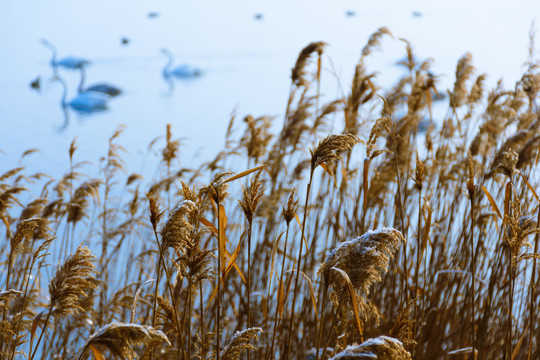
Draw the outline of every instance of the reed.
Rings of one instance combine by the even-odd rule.
[[[525,63],[523,76],[508,88],[501,81],[488,90],[486,76],[475,68],[471,53],[460,57],[449,89],[443,89],[444,74],[435,74],[432,61],[419,58],[408,41],[396,41],[404,46],[403,75],[390,87],[382,88],[367,58],[393,37],[388,28],[380,28],[362,46],[347,90],[338,89],[336,98],[320,93],[322,83],[332,74],[322,64],[330,64],[323,41],[308,44],[294,61],[283,124],[266,115],[246,115],[236,122],[238,109],[232,114],[223,147],[214,159],[194,169],[185,168],[179,140],[174,140],[171,123],[151,145],[143,162],[156,166],[152,180],[125,170],[120,127],[111,137],[98,171],[87,161],[79,161],[75,139],[66,151],[66,175],[54,179],[25,168],[25,152],[19,166],[0,175],[0,359],[87,359],[120,358],[203,360],[250,359],[442,359],[455,358],[500,359],[535,359],[540,357],[538,272],[540,157],[540,67],[533,50]]]

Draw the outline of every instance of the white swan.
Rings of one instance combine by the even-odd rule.
[[[57,61],[57,51],[55,47],[51,43],[45,39],[41,39],[41,43],[52,51],[51,66],[55,68],[59,66],[69,69],[74,69],[79,68],[86,65],[90,63],[87,59],[82,58],[73,56],[68,56],[61,59]]]
[[[63,93],[61,102],[61,106],[65,108],[69,107],[80,113],[91,113],[106,110],[107,108],[107,101],[109,97],[108,95],[103,93],[92,91],[88,91],[80,93],[69,101],[66,100],[67,96],[67,86],[64,80],[57,76],[53,79],[58,81],[62,84],[63,88]]]
[[[88,87],[84,87],[85,77],[85,66],[81,66],[79,69],[81,73],[81,78],[78,89],[79,93],[92,92],[96,92],[105,94],[111,97],[117,96],[122,92],[121,89],[113,85],[106,83],[99,83],[92,85]]]
[[[166,49],[162,49],[161,52],[167,56],[168,60],[162,71],[164,77],[167,78],[173,77],[180,78],[191,78],[198,77],[202,75],[202,70],[199,68],[186,63],[172,68],[173,62],[173,55],[170,51]]]

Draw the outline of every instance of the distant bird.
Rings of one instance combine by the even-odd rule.
[[[98,83],[88,87],[84,87],[86,69],[82,65],[79,69],[81,73],[81,77],[78,89],[79,93],[93,92],[97,92],[105,94],[111,97],[117,96],[122,93],[121,89],[113,85],[106,83]]]
[[[347,10],[345,13],[346,16],[348,17],[352,17],[356,16],[356,12],[352,10]]]
[[[256,13],[254,16],[255,19],[258,20],[263,20],[264,16],[262,13]]]
[[[57,51],[55,47],[51,43],[45,39],[41,39],[41,43],[52,51],[51,65],[54,69],[59,66],[69,69],[76,69],[89,64],[90,62],[86,59],[78,57],[71,56],[65,57],[57,61]]]
[[[83,113],[91,113],[106,110],[107,108],[107,101],[110,97],[106,94],[94,91],[88,91],[80,93],[69,101],[66,100],[67,96],[67,86],[64,80],[57,76],[52,79],[60,82],[63,87],[63,93],[61,103],[62,108],[71,108],[78,112]]]
[[[167,56],[168,60],[162,71],[163,76],[166,78],[176,77],[177,78],[193,78],[198,77],[202,75],[202,70],[189,64],[183,64],[178,66],[174,68],[171,68],[174,62],[173,55],[170,51],[166,49],[162,49],[161,52]]]
[[[30,86],[31,88],[36,90],[40,90],[41,86],[41,80],[39,76],[36,79],[30,82]]]
[[[129,44],[130,40],[129,38],[124,36],[125,37],[122,37],[120,41],[121,41],[121,44],[125,46]]]

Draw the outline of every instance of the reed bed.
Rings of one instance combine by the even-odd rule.
[[[0,174],[1,261],[0,288],[0,359],[9,359],[351,359],[540,359],[538,254],[540,211],[540,112],[539,108],[540,74],[534,50],[534,35],[522,78],[513,86],[485,89],[485,76],[474,67],[471,54],[465,54],[457,63],[453,88],[443,92],[429,62],[417,59],[410,44],[404,40],[406,73],[389,89],[380,88],[364,61],[392,33],[381,27],[361,51],[350,86],[342,90],[343,96],[323,104],[319,85],[325,74],[325,42],[311,43],[301,51],[292,71],[289,96],[279,132],[271,133],[277,120],[265,115],[231,119],[223,150],[211,161],[194,170],[183,167],[174,126],[167,126],[164,137],[152,143],[159,150],[158,178],[147,181],[123,168],[122,128],[112,135],[98,174],[86,175],[87,165],[78,158],[75,140],[68,151],[65,175],[57,180],[21,167]],[[433,106],[447,106],[444,117],[433,118]]]

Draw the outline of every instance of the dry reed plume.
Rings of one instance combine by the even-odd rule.
[[[262,332],[262,329],[258,328],[249,328],[241,331],[237,331],[231,338],[228,343],[224,348],[221,353],[221,358],[224,360],[238,360],[242,352],[257,349],[249,341],[258,339],[258,333]]]
[[[155,346],[160,343],[165,343],[170,345],[168,338],[160,331],[148,326],[135,324],[117,323],[112,323],[103,327],[98,330],[88,338],[83,347],[80,354],[79,359],[83,358],[84,353],[89,347],[97,358],[100,356],[104,358],[99,349],[103,348],[110,352],[114,357],[131,360],[137,357],[137,353],[134,351],[133,347],[138,345],[151,343]]]
[[[405,350],[402,343],[398,340],[387,336],[381,336],[376,338],[370,339],[359,345],[348,346],[345,350],[335,355],[331,360],[348,360],[373,359],[386,360],[399,359],[403,360],[412,359],[410,353]]]
[[[352,284],[359,295],[365,298],[369,295],[369,290],[373,283],[381,281],[383,274],[387,271],[390,259],[399,247],[405,240],[400,232],[394,229],[384,228],[383,229],[370,231],[363,235],[355,239],[341,243],[338,247],[331,252],[328,257],[321,265],[318,273],[323,275],[325,282],[333,286],[338,294],[345,287],[339,276],[335,276],[330,270],[333,268],[337,268],[346,272]]]
[[[236,123],[238,109],[231,116],[223,147],[214,159],[195,168],[187,168],[171,123],[150,146],[144,161],[157,167],[152,180],[125,170],[120,128],[111,136],[97,173],[85,161],[79,161],[75,139],[67,150],[65,175],[55,180],[24,167],[27,151],[16,168],[0,173],[0,343],[1,359],[102,359],[106,357],[177,360],[280,359],[320,360],[325,359],[540,359],[538,262],[540,243],[540,105],[540,71],[531,31],[529,55],[520,78],[509,88],[501,81],[488,89],[489,77],[475,68],[471,52],[460,57],[451,80],[434,72],[433,59],[419,58],[408,41],[394,38],[386,27],[378,29],[361,49],[350,80],[335,99],[321,93],[320,87],[330,75],[324,41],[307,44],[295,61],[281,125],[274,117],[249,115]],[[398,64],[403,73],[390,87],[382,88],[368,58],[388,41],[403,47],[404,57]]]
[[[89,290],[97,287],[95,280],[92,276],[94,269],[94,265],[92,261],[94,257],[91,253],[89,249],[81,244],[74,253],[66,259],[62,265],[58,267],[56,272],[49,284],[49,294],[50,296],[49,307],[52,313],[61,316],[69,315],[74,312],[83,311],[87,310],[80,306],[80,298],[86,296]]]

